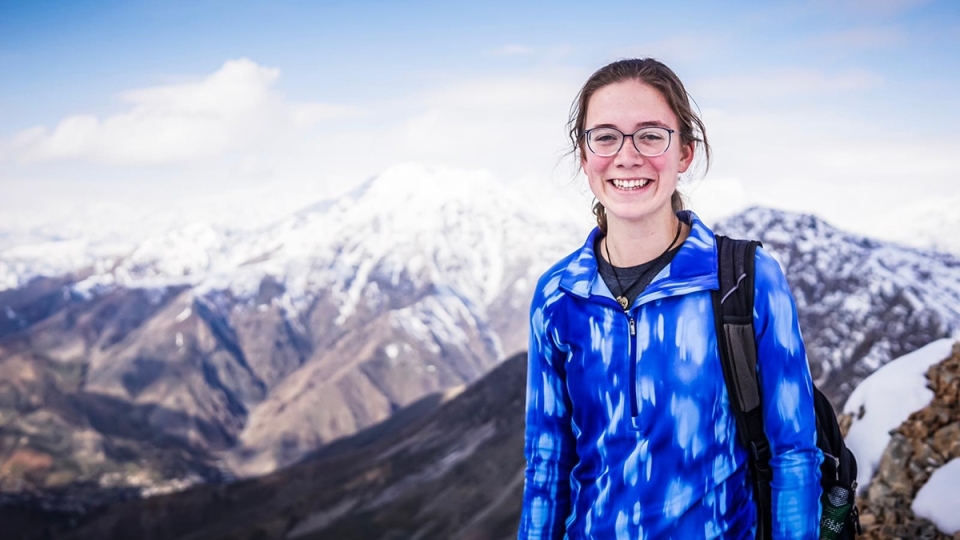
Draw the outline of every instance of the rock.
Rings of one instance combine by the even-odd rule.
[[[960,531],[950,536],[938,530],[932,522],[914,515],[911,506],[916,494],[937,468],[955,457],[960,457],[960,357],[960,343],[954,345],[951,356],[930,368],[927,373],[928,385],[935,395],[929,405],[914,413],[891,433],[891,439],[881,458],[877,472],[866,493],[857,503],[861,510],[860,518],[866,540],[885,540],[899,538],[945,540],[960,540]]]
[[[852,424],[853,419],[853,415],[849,413],[842,413],[837,415],[838,424],[841,431],[841,435],[845,438]]]
[[[960,420],[939,430],[934,434],[933,441],[933,449],[936,451],[948,461],[953,458],[960,457]]]

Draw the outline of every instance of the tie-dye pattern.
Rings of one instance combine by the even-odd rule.
[[[679,214],[693,229],[677,254],[625,313],[599,278],[593,247],[597,229],[580,249],[558,263],[541,278],[532,303],[525,440],[526,480],[519,538],[596,538],[639,539],[748,538],[753,534],[756,515],[745,452],[739,444],[718,356],[710,292],[718,287],[715,235],[691,212]],[[823,456],[817,448],[811,382],[793,300],[779,266],[766,252],[757,250],[755,324],[766,431],[772,447],[773,538],[816,538],[819,519],[819,466]]]

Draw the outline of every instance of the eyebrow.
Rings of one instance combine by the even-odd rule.
[[[648,127],[661,127],[667,129],[674,129],[666,124],[660,121],[646,121],[635,124],[635,129],[640,129]],[[602,128],[610,128],[619,129],[616,125],[607,123],[608,124],[599,124],[589,129]]]

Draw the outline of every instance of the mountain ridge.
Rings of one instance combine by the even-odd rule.
[[[145,491],[165,482],[193,478],[216,481],[263,474],[292,464],[339,438],[379,422],[424,396],[474,382],[511,353],[525,349],[529,299],[538,276],[550,265],[582,244],[586,231],[546,199],[524,197],[488,175],[409,165],[389,170],[340,198],[317,203],[253,231],[225,231],[205,224],[159,236],[118,259],[105,259],[82,274],[40,278],[23,287],[0,291],[0,367],[42,373],[47,386],[0,378],[0,412],[10,435],[0,447],[0,467],[26,449],[46,457],[15,478],[39,489],[79,482],[136,477]],[[721,223],[717,231],[759,238],[783,266],[794,290],[814,375],[837,404],[858,380],[895,355],[958,331],[960,319],[949,301],[960,289],[957,258],[895,246],[844,233],[813,217],[755,208]],[[137,431],[99,432],[94,424],[104,396],[127,405],[133,418],[157,434],[156,440],[136,436]],[[144,468],[108,449],[158,456],[160,440],[176,447],[176,459],[150,461]],[[75,396],[83,408],[50,412],[45,406],[46,395]],[[168,258],[163,255],[193,236],[197,242]],[[897,279],[889,267],[910,269],[910,280]]]
[[[816,382],[828,395],[838,409],[857,383],[885,363],[937,339],[959,335],[960,325],[960,259],[950,254],[920,250],[844,232],[810,214],[793,214],[755,207],[717,223],[716,232],[736,237],[758,239],[782,267],[795,298],[812,374]]]

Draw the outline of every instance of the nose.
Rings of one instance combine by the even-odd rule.
[[[638,151],[633,137],[625,137],[622,145],[615,157],[615,162],[617,165],[628,166],[639,165],[643,163],[646,158]]]

